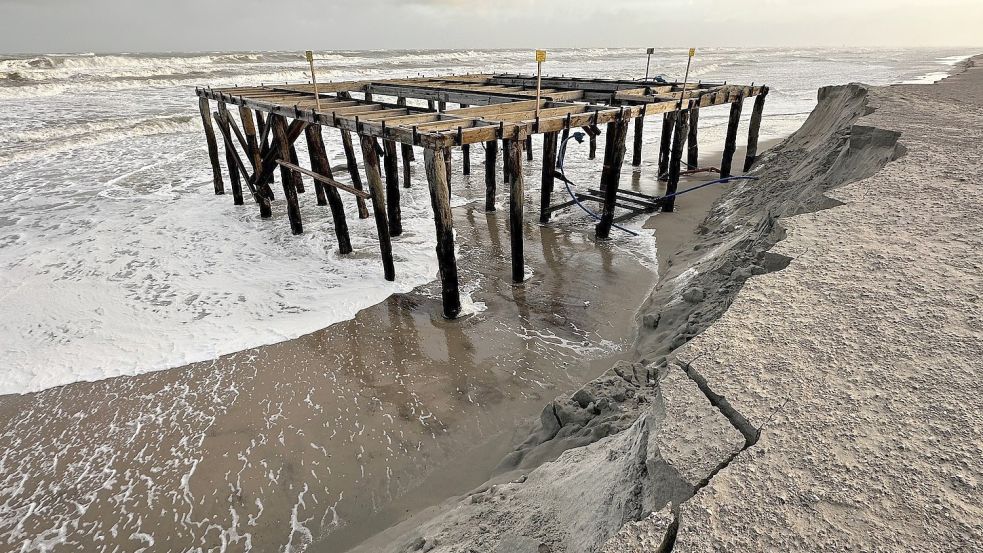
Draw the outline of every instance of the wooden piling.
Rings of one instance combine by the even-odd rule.
[[[412,145],[406,144],[401,144],[401,148],[403,172],[403,188],[411,188],[411,163],[413,160],[413,149]]]
[[[287,203],[288,218],[290,222],[292,234],[296,235],[304,233],[295,181],[299,180],[291,170],[281,166],[281,181]],[[267,124],[271,124],[277,151],[277,158],[281,160],[289,160],[291,142],[288,138],[287,125],[284,116],[271,115]]]
[[[293,143],[291,143],[289,149],[290,159],[289,161],[295,165],[299,165],[298,155],[297,154],[296,149]],[[295,182],[296,188],[298,193],[303,193],[306,191],[305,186],[303,182],[303,178],[299,175],[294,175],[296,179]]]
[[[498,146],[498,140],[492,140],[485,143],[485,212],[492,212],[496,210],[495,204],[496,188],[496,173]]]
[[[246,153],[254,172],[259,165],[261,158],[261,152],[259,147],[257,131],[254,120],[252,110],[244,106],[239,106],[239,112],[240,118],[247,141],[247,147],[248,151]]]
[[[442,308],[444,317],[454,319],[460,314],[461,308],[457,266],[454,242],[453,220],[447,183],[446,164],[444,158],[445,149],[429,149],[424,149],[424,159],[431,199],[437,238],[436,251],[442,290]]]
[[[634,123],[633,151],[632,162],[632,166],[637,167],[641,166],[642,158],[643,141],[644,119],[643,115],[635,118]]]
[[[690,169],[697,169],[699,165],[698,130],[699,114],[699,107],[692,107],[689,111],[687,147],[687,164]]]
[[[338,240],[340,254],[347,254],[353,251],[350,239],[344,207],[339,191],[334,186],[326,186],[315,179],[315,189],[319,205],[329,204],[332,215],[336,236]],[[323,138],[321,126],[312,124],[306,127],[305,131],[310,157],[312,171],[332,179],[334,178],[327,154]],[[325,203],[321,203],[324,196]]]
[[[688,110],[679,112],[674,131],[673,142],[670,159],[668,180],[667,184],[666,195],[668,196],[676,193],[681,172],[681,168],[683,153],[683,147],[688,131],[688,119],[689,113]],[[662,203],[662,212],[672,212],[674,208],[675,197],[669,197]]]
[[[471,175],[470,145],[465,143],[462,147],[462,175]]]
[[[395,273],[390,232],[386,213],[384,189],[375,139],[371,136],[365,135],[359,135],[365,168],[377,230],[384,269],[384,276],[387,281],[395,281]]]
[[[596,138],[598,133],[592,133],[589,133],[589,146],[588,159],[593,160],[596,158],[597,142]]]
[[[328,163],[322,163],[321,159],[322,155],[326,159],[326,150],[323,143],[320,126],[311,124],[305,128],[305,135],[310,156],[311,168],[314,172],[327,175],[322,168]],[[314,183],[317,206],[324,206],[328,204],[324,184],[315,179]],[[317,151],[319,147],[321,151]]]
[[[513,172],[510,187],[510,208],[509,223],[511,247],[512,282],[519,283],[524,282],[523,226],[524,187],[522,169],[522,152],[524,140],[518,140],[508,140],[508,147],[505,154],[509,159],[509,166]]]
[[[527,161],[533,161],[534,157],[533,156],[533,145],[532,136],[531,134],[526,137],[525,148],[527,156]]]
[[[543,157],[541,194],[540,217],[540,223],[545,224],[550,221],[551,213],[550,208],[555,179],[555,169],[557,157],[558,132],[550,132],[543,135]]]
[[[723,154],[720,166],[720,177],[725,178],[731,176],[733,157],[736,151],[736,141],[742,108],[743,100],[743,96],[739,96],[731,105],[731,107]]]
[[[244,205],[239,169],[236,165],[236,155],[233,150],[234,146],[231,141],[225,143],[225,153],[226,163],[229,173],[229,178],[232,190],[234,201],[234,205]],[[218,102],[218,112],[220,115],[219,124],[223,126],[224,130],[224,134],[229,134],[231,127],[230,123],[231,115],[225,102]]]
[[[608,124],[606,141],[610,143],[610,147],[606,147],[604,165],[601,184],[604,195],[603,209],[600,220],[595,227],[595,235],[597,239],[609,239],[610,230],[613,224],[614,215],[622,168],[626,151],[625,143],[627,135],[628,121],[627,115]]]
[[[762,87],[761,92],[755,99],[751,119],[749,125],[749,129],[747,150],[744,168],[744,172],[749,171],[757,157],[757,153],[761,122],[763,115],[764,106],[768,92],[768,87]]]
[[[199,106],[206,139],[207,149],[213,172],[213,177],[214,191],[216,195],[220,195],[224,194],[224,187],[218,153],[218,148],[215,133],[212,124],[212,118],[210,109],[209,100],[205,98],[199,98]]]
[[[347,166],[353,185],[356,189],[363,190],[363,184],[359,172],[351,135],[350,131],[342,129],[340,132],[345,153]],[[361,198],[357,197],[356,201],[359,219],[364,219],[369,217],[365,201]]]
[[[445,163],[445,167],[446,183],[449,195],[451,191],[452,179],[452,150],[448,148],[444,150],[443,157]]]
[[[659,178],[664,178],[668,173],[672,142],[673,133],[676,120],[676,112],[669,112],[664,115],[661,133],[660,147],[658,168]]]
[[[386,186],[386,205],[390,232],[391,236],[398,236],[402,234],[400,199],[399,178],[399,165],[397,154],[396,143],[391,140],[383,140],[384,154],[384,162]]]
[[[510,140],[503,138],[501,141],[501,148],[503,160],[503,184],[510,184],[511,178],[511,161],[509,153]]]

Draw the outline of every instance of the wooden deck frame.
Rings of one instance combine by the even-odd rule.
[[[303,192],[302,174],[314,179],[319,205],[325,204],[321,185],[355,193],[361,218],[368,217],[365,200],[371,200],[377,224],[387,280],[395,278],[390,240],[401,232],[396,144],[401,144],[404,184],[408,188],[413,147],[425,148],[428,179],[438,231],[444,315],[453,319],[461,311],[450,212],[445,196],[450,187],[450,160],[453,149],[484,143],[486,155],[486,210],[495,210],[494,169],[497,143],[501,140],[509,192],[513,282],[523,279],[521,153],[531,135],[546,134],[540,219],[545,225],[551,213],[571,204],[549,205],[556,143],[564,141],[572,129],[587,128],[593,154],[596,135],[606,126],[618,144],[606,153],[601,189],[580,197],[604,204],[596,234],[604,239],[616,218],[615,206],[639,212],[638,202],[619,194],[620,167],[624,159],[625,130],[634,119],[637,137],[632,151],[636,166],[641,163],[641,133],[644,117],[664,117],[661,162],[675,185],[682,168],[682,141],[690,140],[689,165],[696,165],[696,115],[691,120],[692,126],[676,129],[676,121],[687,121],[689,112],[728,104],[737,115],[744,100],[755,96],[746,166],[753,164],[767,87],[712,83],[683,84],[670,82],[543,76],[540,100],[536,100],[536,76],[513,74],[448,76],[319,83],[317,97],[311,83],[196,89],[205,129],[216,194],[224,193],[217,146],[222,141],[234,186],[242,175],[267,218],[272,191],[269,186],[275,167],[280,166],[294,234],[304,232],[299,215],[297,192]],[[308,126],[340,129],[353,186],[336,182],[317,151],[318,166],[312,172],[297,166],[292,142]],[[728,173],[739,118],[730,117],[723,170]],[[369,188],[364,192],[350,133],[358,134]],[[209,102],[218,102],[217,125],[224,139],[216,141]],[[237,105],[246,133],[240,132],[226,106]],[[254,172],[250,175],[237,152],[236,138]],[[427,101],[427,107],[408,106],[407,99]],[[672,209],[672,202],[657,202],[662,209]],[[379,157],[384,158],[385,186]],[[649,202],[642,210],[651,211],[656,206]],[[469,173],[470,157],[462,157]],[[507,169],[516,166],[516,176]],[[343,212],[334,216],[343,222]]]

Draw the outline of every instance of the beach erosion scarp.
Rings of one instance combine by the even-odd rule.
[[[737,185],[719,200],[690,243],[676,255],[641,312],[637,363],[623,361],[572,395],[559,397],[543,409],[539,431],[505,460],[502,475],[464,497],[420,515],[365,542],[356,551],[492,551],[500,553],[801,550],[972,551],[983,541],[983,510],[979,502],[983,432],[979,359],[983,356],[980,299],[983,295],[983,198],[980,194],[983,116],[983,67],[979,56],[965,63],[961,72],[937,84],[876,87],[854,84],[821,89],[817,108],[799,131],[765,155],[752,171],[761,180]]]

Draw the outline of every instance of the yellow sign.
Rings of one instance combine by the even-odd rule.
[[[691,58],[695,56],[696,50],[695,48],[690,48],[689,51],[689,57],[691,57]]]
[[[536,50],[536,62],[539,63],[545,62],[547,57],[547,52],[544,50]]]
[[[310,63],[314,62],[313,61],[313,52],[311,51],[306,51],[305,53],[307,61]]]

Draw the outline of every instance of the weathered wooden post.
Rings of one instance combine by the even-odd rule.
[[[614,215],[622,168],[626,151],[625,143],[630,116],[630,112],[626,112],[616,120],[608,124],[606,141],[611,145],[605,149],[605,155],[601,186],[604,193],[603,209],[600,220],[595,227],[595,235],[597,239],[609,239],[610,230],[613,224]]]
[[[593,160],[596,158],[597,142],[596,138],[599,133],[597,132],[588,132],[589,138],[589,144],[588,159]]]
[[[512,278],[515,283],[524,282],[523,226],[524,187],[522,169],[522,152],[524,140],[519,136],[515,139],[509,140],[506,155],[509,159],[509,167],[513,171],[510,186],[510,208],[509,223],[511,247]]]
[[[461,308],[457,267],[454,243],[453,221],[446,177],[444,155],[445,149],[434,150],[427,147],[424,151],[424,159],[433,210],[437,241],[436,247],[442,291],[442,305],[444,318],[454,319],[460,314]]]
[[[321,163],[321,158],[322,154],[326,160],[326,151],[321,133],[321,127],[318,125],[310,124],[305,127],[305,135],[311,162],[311,169],[315,172],[327,176],[331,173],[324,172],[323,167],[327,164]],[[324,206],[328,204],[325,189],[325,185],[319,181],[314,180],[315,193],[318,206]]]
[[[503,184],[509,184],[511,179],[511,157],[509,154],[510,143],[511,141],[503,137],[501,141],[501,146],[503,161]]]
[[[299,161],[297,152],[295,147],[293,143],[289,143],[289,151],[290,157],[288,161],[295,165],[299,165]],[[295,180],[296,189],[298,193],[304,193],[306,190],[303,181],[303,177],[298,174],[294,174]]]
[[[403,172],[403,188],[411,188],[411,163],[414,157],[413,152],[413,146],[409,144],[401,144],[401,148]]]
[[[749,126],[748,142],[745,162],[744,167],[744,172],[749,171],[757,157],[757,153],[761,122],[763,115],[764,106],[768,92],[768,87],[762,87],[760,92],[755,101]]]
[[[236,164],[236,155],[232,148],[234,148],[230,141],[225,144],[225,158],[229,173],[229,177],[234,200],[234,205],[244,205],[239,169]],[[230,123],[231,115],[225,102],[218,102],[219,123],[223,128],[223,134],[231,135],[231,127]]]
[[[470,146],[470,144],[464,144],[461,146],[462,150],[462,174],[466,176],[471,174]]]
[[[340,253],[347,254],[353,251],[350,239],[343,202],[337,189],[332,186],[326,186],[315,180],[316,193],[318,194],[318,204],[322,206],[321,199],[322,195],[326,197],[326,203],[330,206]],[[320,125],[307,125],[305,130],[311,163],[311,167],[313,171],[329,178],[334,178],[327,154]]]
[[[643,138],[644,122],[644,111],[643,114],[635,118],[634,123],[633,151],[632,162],[632,166],[639,167],[642,161]]]
[[[681,168],[683,153],[683,147],[688,131],[688,118],[689,112],[687,110],[679,112],[675,127],[671,155],[666,195],[671,195],[676,193],[681,172]],[[662,208],[662,212],[672,212],[674,209],[675,196],[667,198],[663,203]]]
[[[218,148],[214,131],[211,120],[211,114],[209,102],[208,98],[199,97],[199,106],[206,138],[207,149],[213,172],[213,177],[214,191],[216,195],[220,195],[224,194],[224,187],[218,153]]]
[[[669,112],[664,115],[661,134],[658,173],[661,180],[668,173],[669,162],[672,144],[673,131],[675,126],[676,118],[676,112]]]
[[[240,118],[243,125],[243,130],[247,140],[247,144],[248,152],[246,152],[254,172],[259,166],[262,157],[262,153],[259,148],[257,130],[254,122],[252,110],[244,106],[240,106],[239,109]]]
[[[549,222],[551,217],[551,213],[550,208],[555,179],[555,169],[557,158],[557,154],[558,132],[548,132],[543,135],[543,155],[540,216],[540,223],[545,224]]]
[[[723,154],[720,167],[720,177],[725,178],[731,176],[732,163],[734,155],[736,151],[736,141],[742,108],[743,100],[743,95],[739,94],[736,99],[731,105],[731,107]]]
[[[350,131],[342,129],[340,132],[345,153],[347,166],[354,187],[359,190],[363,190],[363,184],[359,172],[351,135]],[[356,200],[358,216],[361,220],[369,217],[364,199],[356,196]]]
[[[496,188],[496,172],[498,145],[498,140],[491,140],[485,143],[485,212],[492,212],[496,210],[495,204]]]
[[[295,182],[296,178],[292,170],[281,166],[281,180],[287,204],[288,218],[290,222],[292,233],[296,235],[303,233],[303,227]],[[282,116],[270,114],[269,123],[272,127],[277,150],[277,160],[290,161],[290,148],[291,142],[288,138],[286,119]]]
[[[534,157],[533,156],[533,142],[531,134],[526,137],[525,146],[527,157],[527,161],[533,161]]]
[[[400,199],[399,180],[399,166],[396,151],[396,145],[394,141],[390,140],[383,140],[385,176],[386,184],[386,205],[390,232],[391,236],[398,236],[402,234]]]
[[[688,127],[689,125],[687,144],[687,165],[693,169],[698,168],[699,162],[698,132],[699,108],[694,106],[689,111],[689,116]]]
[[[365,168],[377,230],[384,269],[384,276],[387,281],[395,281],[394,261],[392,251],[391,238],[386,214],[385,199],[379,160],[374,137],[367,135],[359,135]]]
[[[452,149],[448,148],[444,150],[443,158],[444,158],[446,179],[448,194],[451,190],[452,178]]]

